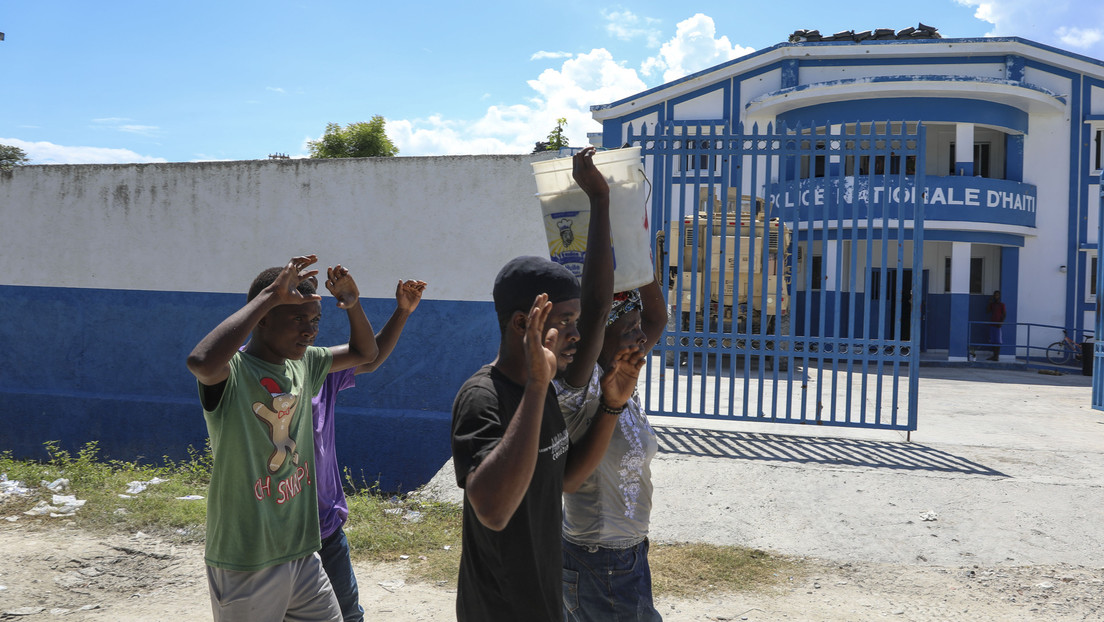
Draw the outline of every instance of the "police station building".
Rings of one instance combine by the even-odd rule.
[[[1042,355],[1046,345],[1062,338],[1063,328],[1077,341],[1095,326],[1100,188],[1104,141],[1104,65],[1102,61],[1016,37],[953,39],[925,27],[903,31],[847,32],[824,38],[814,31],[796,31],[787,41],[612,103],[592,107],[592,115],[604,128],[590,140],[606,148],[644,142],[661,131],[682,135],[682,146],[699,150],[662,171],[654,167],[661,149],[652,151],[654,193],[671,198],[674,212],[655,215],[668,221],[670,236],[692,212],[693,197],[735,198],[755,195],[772,216],[795,214],[793,290],[794,309],[819,304],[828,315],[856,301],[827,304],[827,291],[848,291],[875,298],[893,288],[898,306],[886,313],[900,315],[919,302],[920,350],[964,361],[985,337],[988,301],[997,289],[1007,307],[1001,359]],[[701,150],[721,147],[700,133],[707,124],[746,133],[783,128],[800,139],[773,171],[734,171]],[[837,205],[857,198],[873,205],[920,202],[923,206],[922,234],[895,236],[892,229],[914,225],[907,210],[893,216],[872,207],[861,217],[843,216]],[[919,275],[908,266],[903,279],[878,279],[878,270],[907,257],[914,243],[922,247]],[[863,155],[864,133],[902,134],[885,158]],[[832,151],[842,140],[857,151]],[[886,227],[887,235],[870,235],[875,227]],[[792,173],[792,184],[778,181]]]

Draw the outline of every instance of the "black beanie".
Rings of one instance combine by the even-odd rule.
[[[543,293],[548,294],[550,302],[556,303],[579,298],[581,290],[578,279],[564,266],[545,258],[533,256],[521,256],[510,261],[499,272],[494,282],[493,296],[496,312],[500,314],[518,311],[526,312],[530,310],[536,297]]]

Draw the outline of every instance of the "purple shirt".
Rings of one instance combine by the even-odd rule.
[[[343,489],[341,475],[336,456],[334,417],[335,406],[338,392],[355,386],[355,368],[329,373],[322,388],[312,400],[314,427],[316,489],[317,489],[320,528],[320,535],[324,539],[336,532],[346,521],[348,514],[348,509]]]

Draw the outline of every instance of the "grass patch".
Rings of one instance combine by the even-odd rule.
[[[655,544],[650,548],[649,559],[653,581],[653,591],[656,595],[685,598],[707,593],[752,591],[776,585],[802,573],[804,568],[797,561],[758,550],[732,546],[718,546],[698,543]]]
[[[176,499],[187,495],[207,495],[212,460],[209,445],[203,450],[189,450],[189,459],[177,463],[166,458],[161,466],[100,459],[97,442],[90,442],[74,455],[60,448],[55,441],[44,443],[49,459],[41,462],[12,459],[10,452],[0,452],[0,473],[32,490],[31,494],[0,498],[0,516],[18,515],[21,522],[34,521],[49,525],[64,521],[89,530],[132,533],[141,530],[185,541],[202,542],[205,535],[206,501]],[[458,505],[427,500],[414,495],[402,496],[383,493],[375,486],[355,487],[350,480],[346,495],[350,512],[345,528],[354,560],[405,565],[410,579],[455,588],[461,550],[462,510]],[[748,591],[771,586],[803,573],[800,562],[751,549],[701,544],[652,544],[650,556],[654,593],[659,596],[690,597],[703,593]],[[61,518],[23,516],[40,501],[50,502],[54,493],[41,485],[61,478],[69,479],[69,489],[57,492],[86,500],[85,505],[69,516]],[[130,482],[156,479],[166,480],[122,499]]]
[[[9,451],[0,452],[0,471],[10,480],[17,480],[32,491],[29,495],[7,496],[0,511],[5,515],[18,515],[21,521],[72,521],[76,526],[97,531],[148,531],[172,536],[185,541],[202,541],[205,533],[206,502],[199,500],[180,500],[176,498],[191,495],[206,496],[210,467],[210,452],[190,449],[190,459],[177,463],[166,458],[161,466],[115,460],[101,461],[97,442],[88,443],[74,455],[54,442],[44,443],[49,458],[45,461],[14,460]],[[52,503],[53,494],[72,495],[86,503],[74,513],[64,517],[22,515],[40,502]],[[155,478],[166,480],[124,499],[130,481],[148,482]],[[59,479],[68,479],[68,489],[53,491],[41,484],[51,483]]]
[[[349,518],[344,528],[349,541],[353,559],[374,562],[401,562],[406,564],[411,579],[452,587],[456,585],[461,549],[462,511],[459,505],[419,499],[415,497],[382,494],[374,486],[347,494]]]

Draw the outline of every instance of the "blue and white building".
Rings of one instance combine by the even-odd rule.
[[[428,480],[448,457],[451,401],[463,380],[495,356],[499,335],[490,294],[495,272],[513,256],[548,252],[530,165],[545,156],[498,156],[20,167],[0,174],[0,343],[0,449],[21,457],[45,457],[41,443],[55,439],[70,451],[97,440],[105,457],[152,462],[202,446],[207,434],[185,357],[200,337],[244,303],[244,292],[258,271],[304,252],[317,252],[322,266],[344,263],[356,274],[364,307],[378,329],[394,307],[394,286],[399,277],[425,279],[431,286],[388,363],[339,399],[339,454],[353,475],[391,490],[408,490]],[[999,288],[1019,329],[1015,343],[1043,346],[1061,337],[1061,329],[1094,327],[1104,112],[1104,63],[1020,38],[786,42],[593,110],[604,130],[592,140],[604,147],[620,147],[643,129],[682,123],[804,127],[802,152],[791,159],[797,192],[770,203],[817,206],[828,182],[856,183],[880,172],[895,174],[905,202],[909,183],[924,188],[926,211],[922,237],[922,278],[898,276],[895,283],[922,284],[921,346],[963,361],[973,340],[968,321],[981,321],[990,292]],[[840,224],[827,220],[818,239],[797,228],[794,310],[815,308],[829,291],[870,292],[879,259],[852,270],[827,269],[856,262],[854,247],[875,237],[835,235]],[[880,159],[829,155],[835,137],[885,129],[888,120],[924,137],[910,155]],[[344,340],[348,324],[327,297],[320,344]],[[650,413],[705,414],[705,398],[649,405]],[[672,196],[676,177],[653,172],[654,195]],[[705,189],[723,197],[740,176],[707,179]],[[785,407],[801,422],[820,421],[820,411]],[[807,328],[775,342],[810,345]],[[681,204],[698,195],[707,176],[696,175]],[[915,429],[915,397],[908,423],[889,422],[888,427]],[[1004,356],[1018,355],[1006,330]],[[760,416],[745,403],[736,415]],[[769,184],[752,189],[771,195]]]
[[[1014,349],[1007,327],[1001,357],[1024,356],[1024,344],[1043,347],[1062,337],[1061,328],[1092,331],[1095,322],[1100,182],[1104,151],[1104,62],[1020,38],[914,38],[809,40],[800,31],[788,41],[591,110],[604,129],[591,142],[613,149],[656,127],[706,122],[743,127],[805,127],[807,136],[821,144],[897,122],[923,136],[924,153],[890,163],[886,173],[910,175],[919,163],[925,171],[922,291],[921,349],[946,353],[950,360],[967,360],[972,345],[985,341],[983,322],[992,291],[1000,290],[1008,309],[1008,322],[1017,324]],[[783,200],[802,207],[817,204],[817,177],[858,178],[886,163],[813,157],[801,161],[802,192]],[[800,263],[795,280],[797,305],[807,293],[803,270],[816,270],[815,288],[833,289],[832,272],[819,270],[841,256],[846,280],[851,240],[832,235],[825,242],[798,242],[814,261]],[[663,194],[679,179],[657,173],[657,192]],[[838,283],[846,289],[870,290],[860,269],[857,283]]]

